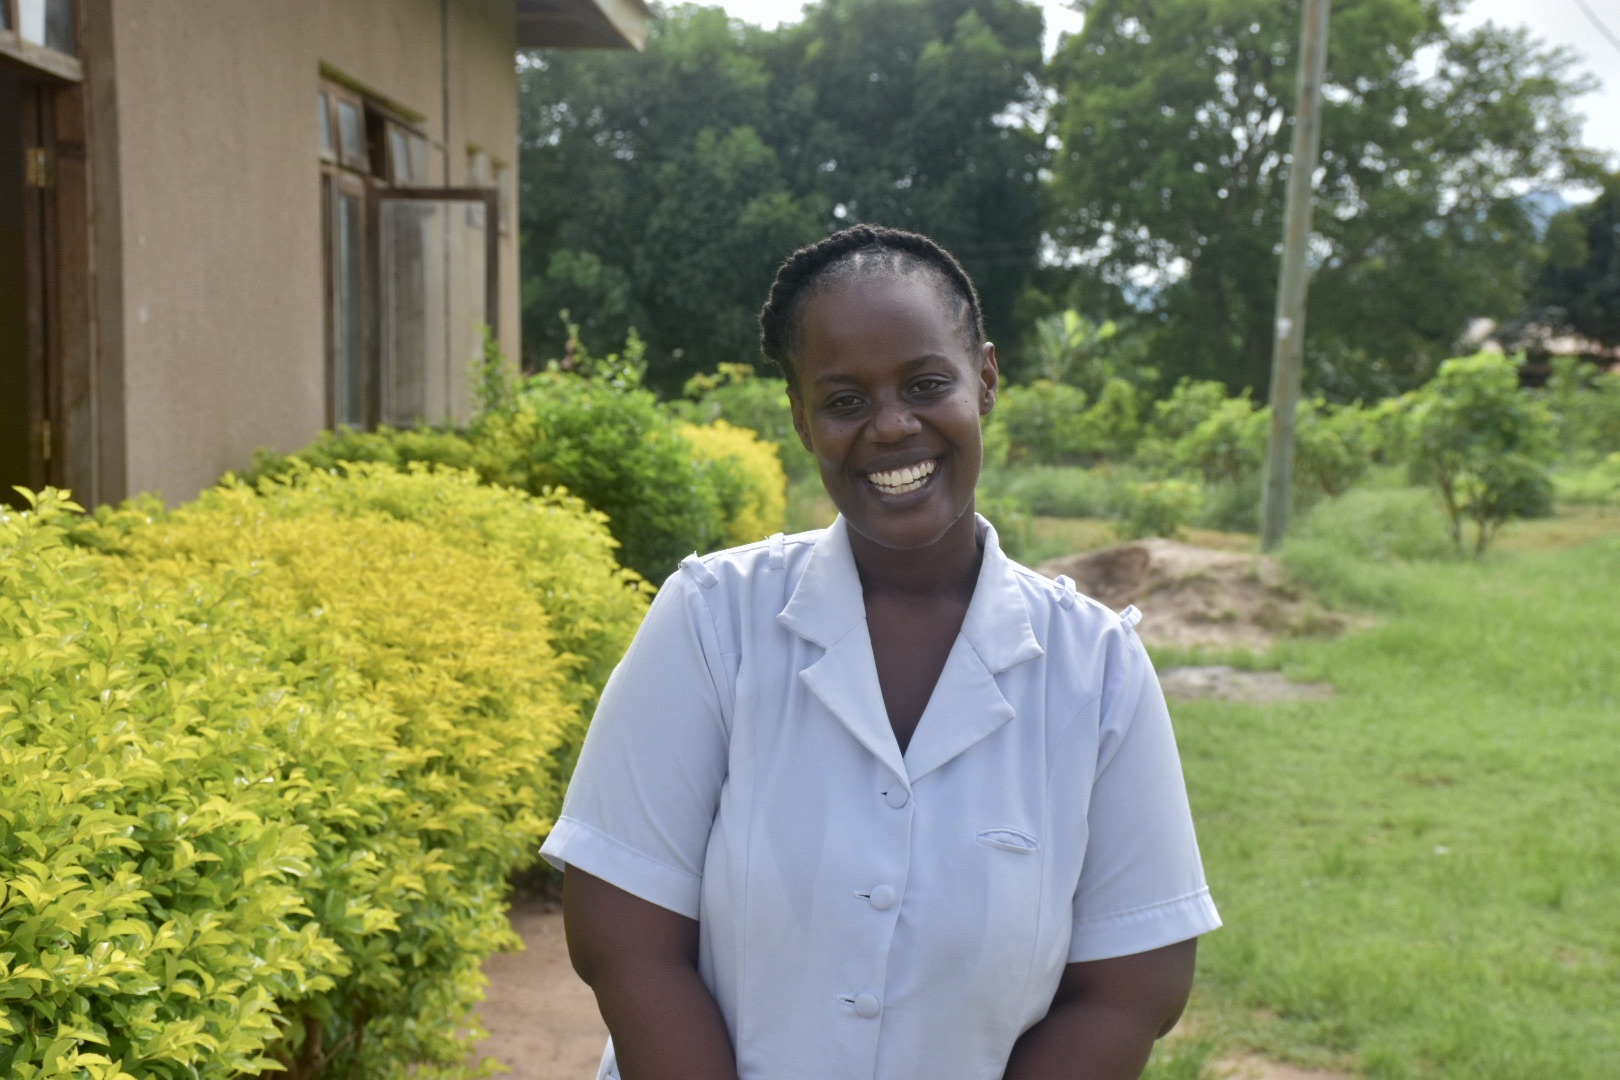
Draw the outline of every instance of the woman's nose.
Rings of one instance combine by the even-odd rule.
[[[891,400],[880,404],[874,417],[873,424],[874,436],[881,441],[897,441],[907,438],[919,431],[921,426],[912,408],[908,403],[898,400]]]

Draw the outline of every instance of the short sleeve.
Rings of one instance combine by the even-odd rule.
[[[687,572],[677,571],[659,592],[627,652],[606,685],[583,746],[559,819],[540,853],[556,867],[573,866],[648,901],[690,918],[698,918],[702,868],[728,765],[731,690],[726,661],[701,582]]]
[[[1127,618],[1109,635],[1107,672],[1100,707],[1101,724],[1096,771],[1088,812],[1088,844],[1075,897],[1069,962],[1125,956],[1169,945],[1216,929],[1221,923],[1205,882],[1176,745],[1163,693],[1145,650]]]

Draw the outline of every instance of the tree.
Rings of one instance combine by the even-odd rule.
[[[1491,24],[1465,33],[1448,23],[1464,0],[1342,0],[1334,5],[1315,230],[1307,360],[1308,382],[1340,398],[1379,395],[1414,386],[1430,375],[1469,315],[1512,313],[1523,294],[1536,244],[1531,222],[1518,196],[1527,185],[1554,183],[1590,168],[1565,101],[1584,85],[1569,76],[1571,57]],[[1155,360],[1168,374],[1213,378],[1263,394],[1268,389],[1278,251],[1287,173],[1298,0],[1082,0],[1087,23],[1053,60],[1053,131],[1062,141],[1054,168],[1054,236],[1079,257],[1081,282],[1113,291],[1117,308],[1148,307],[1154,320]]]
[[[637,327],[648,345],[649,382],[668,392],[696,370],[757,354],[754,314],[780,255],[818,236],[824,212],[790,189],[776,152],[761,135],[773,121],[769,91],[773,78],[757,54],[762,31],[732,22],[718,9],[683,8],[653,23],[646,54],[552,53],[526,62],[520,76],[525,366],[561,353],[569,334],[557,312],[569,310],[588,349],[606,353]]]
[[[1601,196],[1591,202],[1558,215],[1549,223],[1547,241],[1549,257],[1535,288],[1536,303],[1560,308],[1576,331],[1612,346],[1620,346],[1620,172],[1606,177]]]
[[[1505,520],[1546,515],[1552,506],[1552,484],[1547,468],[1554,446],[1553,423],[1544,405],[1519,388],[1515,362],[1501,355],[1483,354],[1443,361],[1435,378],[1412,395],[1411,422],[1415,470],[1428,475],[1439,492],[1457,550],[1466,550],[1466,523],[1473,524],[1473,554],[1482,555]]]
[[[1038,257],[1043,144],[1029,117],[1039,94],[1041,15],[1027,0],[830,0],[809,10],[806,22],[770,32],[730,21],[718,10],[682,6],[656,21],[644,55],[578,53],[527,60],[520,76],[525,334],[529,362],[559,352],[567,335],[555,313],[567,307],[593,350],[610,349],[634,325],[648,344],[648,383],[672,395],[692,373],[757,357],[755,317],[777,262],[791,250],[848,223],[867,220],[928,232],[960,256],[980,286],[992,333],[1011,331],[1013,305]]]

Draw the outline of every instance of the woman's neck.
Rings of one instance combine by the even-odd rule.
[[[970,507],[937,541],[925,548],[901,550],[882,546],[851,530],[848,537],[865,596],[881,595],[894,599],[917,603],[947,599],[969,600],[973,592],[982,558],[975,515]]]

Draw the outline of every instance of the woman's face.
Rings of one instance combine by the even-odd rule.
[[[939,541],[955,526],[971,528],[973,495],[982,460],[980,420],[994,404],[997,372],[993,346],[970,347],[938,281],[927,273],[835,282],[810,296],[802,313],[795,356],[796,390],[791,396],[794,425],[804,445],[816,457],[825,488],[852,531],[885,548],[916,551]]]

